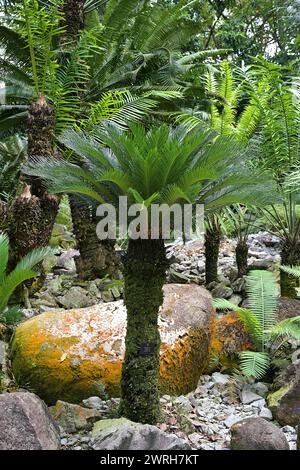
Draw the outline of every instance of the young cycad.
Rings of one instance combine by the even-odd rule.
[[[236,312],[248,331],[256,347],[256,351],[244,351],[239,353],[240,361],[240,370],[245,376],[260,379],[265,376],[270,366],[273,354],[271,347],[271,341],[291,337],[291,338],[300,339],[300,316],[284,320],[276,324],[277,302],[279,291],[274,274],[268,271],[258,270],[252,270],[246,278],[246,288],[248,296],[249,308],[245,308],[239,307],[224,299],[214,299],[214,307],[219,310],[228,310]]]

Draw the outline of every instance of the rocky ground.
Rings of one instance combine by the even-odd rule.
[[[121,299],[123,291],[122,280],[113,283],[108,279],[96,279],[92,281],[81,281],[77,279],[74,259],[79,253],[74,249],[65,250],[60,248],[55,256],[47,261],[49,274],[43,287],[30,295],[24,314],[28,318],[52,309],[67,309],[88,307],[103,302],[109,302]],[[203,286],[205,275],[204,246],[202,241],[196,240],[187,241],[184,245],[183,240],[179,239],[167,246],[167,256],[170,262],[170,268],[168,272],[168,282],[175,283],[195,283]],[[242,303],[241,293],[244,285],[241,279],[237,279],[237,270],[235,266],[235,251],[236,241],[223,237],[220,248],[219,267],[219,283],[213,283],[209,287],[214,297],[224,297],[235,303]],[[249,266],[259,268],[270,268],[279,263],[280,259],[279,251],[280,247],[280,242],[278,238],[265,232],[260,232],[249,236]]]
[[[290,450],[296,450],[297,432],[296,428],[291,426],[281,426],[273,420],[272,412],[267,406],[265,398],[268,391],[268,386],[262,382],[251,385],[247,385],[237,382],[225,374],[216,372],[211,375],[206,375],[202,377],[196,390],[186,396],[172,397],[165,395],[161,399],[164,421],[157,425],[159,429],[183,440],[193,449],[206,450],[230,450],[230,428],[239,421],[247,418],[260,417],[277,425],[283,432],[289,444]],[[63,449],[82,450],[94,450],[94,437],[90,430],[92,426],[90,420],[83,422],[79,417],[80,413],[79,409],[68,410],[69,420],[66,421],[66,411],[60,415],[58,422],[65,427],[60,426],[61,434],[61,444]],[[109,418],[116,416],[118,398],[106,402],[97,397],[84,400],[82,405],[99,413],[98,417]],[[74,430],[75,426],[87,428],[70,433],[70,429]]]

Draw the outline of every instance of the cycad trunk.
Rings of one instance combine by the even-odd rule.
[[[22,194],[16,197],[9,210],[9,234],[11,250],[11,259],[10,266],[13,267],[21,257],[25,255],[34,248],[48,245],[57,213],[59,204],[59,200],[57,196],[47,194],[39,178],[33,178],[29,180],[30,186],[26,187]],[[53,158],[54,154],[53,141],[54,135],[55,115],[52,106],[48,105],[44,97],[40,97],[37,101],[30,106],[28,117],[28,160],[38,156]]]
[[[158,317],[159,309],[163,302],[163,287],[167,264],[164,244],[162,240],[130,240],[128,250],[124,262],[125,296],[125,303],[127,310],[126,352],[122,372],[122,396],[120,410],[122,415],[136,422],[153,424],[158,421],[160,413],[160,405],[158,384],[159,372],[160,344],[160,336],[158,328]]]
[[[63,25],[65,29],[61,39],[61,44],[65,46],[70,45],[71,47],[77,44],[79,31],[83,28],[84,22],[84,5],[86,0],[64,0],[62,8],[63,9],[64,17]]]
[[[298,239],[294,241],[289,240],[285,240],[282,247],[281,256],[281,264],[289,266],[296,266],[300,264],[300,240]],[[297,293],[296,288],[298,284],[297,279],[293,276],[291,276],[281,270],[280,271],[280,277],[281,297],[297,298]]]
[[[243,240],[239,240],[237,244],[235,252],[236,256],[236,260],[238,271],[238,277],[241,277],[247,274],[248,270],[248,254],[249,248],[247,242]]]
[[[4,202],[0,200],[0,232],[2,232],[6,230],[7,214],[7,204]]]
[[[218,260],[219,256],[220,244],[221,235],[219,230],[215,229],[214,231],[208,230],[205,235],[205,267],[206,285],[207,285],[214,281],[217,282],[218,280]]]
[[[77,243],[77,247],[81,255],[75,259],[77,271],[80,278],[85,279],[90,279],[101,278],[107,275],[114,279],[120,278],[120,260],[115,251],[115,242],[111,240],[99,241],[96,232],[96,222],[93,215],[93,209],[79,197],[75,195],[69,196],[72,218],[73,230]]]

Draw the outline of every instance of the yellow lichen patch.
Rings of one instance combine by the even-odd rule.
[[[48,312],[26,321],[17,327],[11,346],[12,368],[18,384],[26,387],[35,392],[49,404],[55,403],[58,399],[74,403],[91,396],[106,393],[112,396],[119,396],[122,365],[125,349],[126,319],[126,310],[122,301],[97,305],[84,309],[77,309],[61,312]],[[188,294],[192,294],[193,304],[189,307],[187,298],[182,291],[185,286],[172,287],[172,292],[166,294],[166,309],[162,308],[159,323],[160,332],[162,340],[161,353],[160,382],[163,393],[182,394],[193,390],[197,385],[200,375],[207,363],[210,338],[210,327],[213,316],[211,309],[209,294],[198,286],[189,286]],[[172,303],[174,311],[169,309]],[[175,297],[174,291],[179,292]]]
[[[210,344],[209,353],[210,357],[217,357],[221,366],[225,368],[231,368],[236,366],[236,361],[234,357],[238,352],[246,350],[253,350],[254,346],[252,341],[243,324],[235,313],[229,313],[214,321],[212,328],[212,336]]]

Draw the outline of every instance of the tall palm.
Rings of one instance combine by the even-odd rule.
[[[143,204],[144,209],[150,208],[152,203],[164,203],[170,206],[175,203],[205,203],[207,210],[248,197],[265,178],[259,174],[254,182],[245,163],[246,156],[240,146],[230,138],[220,138],[216,140],[214,131],[197,129],[187,134],[180,128],[173,129],[165,125],[147,130],[138,125],[130,125],[130,132],[122,132],[113,126],[108,125],[93,132],[94,136],[71,130],[61,135],[60,142],[80,156],[84,163],[82,167],[70,163],[39,158],[28,164],[24,170],[27,174],[45,178],[50,191],[56,193],[77,193],[98,203],[108,202],[117,205],[119,196],[128,196],[128,204],[135,203]],[[158,328],[158,312],[163,300],[163,288],[167,264],[163,239],[130,239],[124,261],[125,301],[127,316],[126,351],[122,374],[122,391],[121,412],[130,419],[140,422],[156,423],[159,416],[159,402],[158,379],[160,340]],[[150,351],[145,353],[144,346],[149,346]]]

